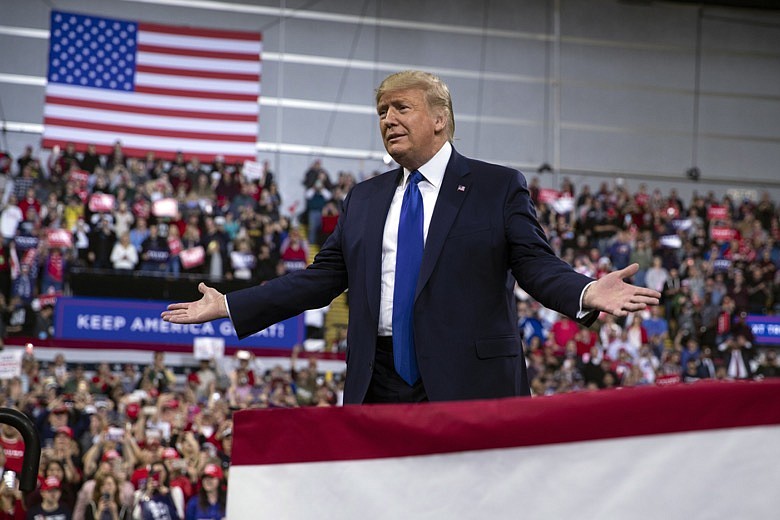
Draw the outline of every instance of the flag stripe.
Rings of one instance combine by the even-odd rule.
[[[91,122],[45,117],[44,120],[44,125],[49,125],[63,127],[69,127],[107,132],[144,135],[163,137],[180,137],[184,139],[199,139],[213,141],[227,141],[252,143],[256,142],[256,137],[238,134],[228,134],[196,132],[181,130],[169,130],[161,128],[140,127],[136,127],[128,125],[121,125]]]
[[[145,114],[149,115],[228,121],[257,122],[257,114],[238,114],[223,112],[209,112],[168,109],[153,107],[137,106],[76,99],[71,99],[55,96],[46,96],[46,115],[57,113],[48,111],[59,106],[65,106],[96,109],[102,111]],[[84,115],[83,109],[78,112]]]
[[[258,62],[251,62],[240,60],[231,60],[197,57],[170,56],[151,53],[147,53],[139,52],[137,58],[138,65],[147,65],[165,67],[173,69],[198,70],[209,71],[228,72],[250,74],[260,74],[260,68]]]
[[[142,44],[138,44],[138,48],[139,52],[144,52],[180,56],[193,56],[210,58],[227,59],[250,61],[257,61],[258,57],[251,53],[226,52],[220,51],[211,51],[196,49],[176,48]]]
[[[218,114],[224,113],[235,114],[252,114],[257,115],[259,108],[256,98],[249,101],[215,100],[206,103],[194,98],[176,98],[168,96],[151,94],[131,93],[115,91],[102,91],[98,89],[92,89],[52,84],[47,87],[47,93],[57,97],[62,97],[82,101],[89,101],[98,98],[105,102],[127,105],[132,110],[138,107],[167,108],[194,111],[212,112]]]
[[[121,141],[125,154],[142,156],[151,150],[160,157],[181,150],[204,159],[218,155],[247,159],[256,158],[261,68],[262,37],[259,33],[169,26],[161,24],[135,22],[53,11],[51,16],[49,69],[44,114],[44,143],[48,146],[73,142],[80,151],[90,142],[102,147]]]
[[[147,31],[151,33],[157,33],[172,34],[186,36],[195,36],[219,39],[231,39],[258,42],[262,40],[260,33],[254,33],[208,29],[200,29],[188,27],[177,27],[144,22],[139,24],[140,31]]]
[[[191,91],[148,86],[140,86],[136,88],[136,92],[154,94],[177,97],[184,97],[208,99],[223,99],[241,101],[257,101],[257,96],[249,94],[229,93],[198,91]]]
[[[213,162],[217,156],[222,156],[227,163],[241,162],[254,159],[255,154],[243,155],[236,154],[214,153],[215,152],[204,153],[203,148],[183,148],[167,150],[155,150],[155,157],[161,159],[169,160],[174,159],[179,152],[183,153],[186,157],[198,156],[202,162]],[[150,149],[145,147],[140,148],[123,145],[123,152],[129,156],[134,157],[143,157]],[[113,150],[113,143],[103,144],[96,143],[96,151],[100,154],[110,154]],[[62,141],[54,139],[44,139],[42,145],[43,147],[50,148],[57,144],[61,145]],[[86,151],[87,145],[82,143],[76,143],[76,147],[77,151],[82,152]]]
[[[170,68],[139,64],[135,69],[139,72],[163,75],[171,75],[174,71],[177,76],[181,76],[199,78],[222,79],[257,82],[260,78],[260,74],[246,74],[225,72],[202,70],[190,70],[179,68],[173,71]]]
[[[193,117],[159,116],[152,119],[145,114],[139,114],[125,111],[95,110],[85,114],[82,108],[57,105],[50,105],[45,107],[44,114],[47,120],[56,119],[63,121],[71,121],[77,126],[81,127],[80,123],[89,123],[96,120],[106,124],[133,127],[141,129],[175,131],[182,128],[208,128],[209,133],[222,134],[236,134],[250,137],[256,125],[254,122],[247,122],[225,121],[217,119],[203,120]]]
[[[227,52],[234,52],[242,54],[248,54],[259,55],[261,47],[260,42],[250,42],[233,39],[224,39],[204,38],[192,36],[181,36],[168,34],[141,32],[139,35],[139,43],[143,45],[189,49],[213,50]]]
[[[231,464],[269,464],[416,456],[472,450],[494,449],[668,433],[774,424],[780,424],[780,380],[740,383],[704,382],[667,388],[645,387],[537,398],[515,398],[499,400],[383,406],[359,406],[305,410],[272,410],[261,412],[238,412],[235,416],[235,451]],[[536,427],[542,421],[546,428]]]
[[[217,93],[219,96],[231,94],[241,94],[256,95],[257,89],[257,81],[244,81],[213,79],[206,79],[196,78],[178,75],[178,70],[171,70],[166,74],[155,74],[143,72],[136,73],[136,85],[146,87],[165,87],[172,86],[179,90],[187,90],[195,93],[206,92]]]
[[[143,152],[137,155],[131,155],[137,157],[144,157],[148,151],[160,152],[165,151],[175,152],[179,150],[189,150],[189,155],[201,157],[201,154],[230,155],[238,155],[248,157],[256,157],[256,143],[242,143],[207,140],[197,140],[133,134],[119,134],[115,132],[106,132],[51,125],[49,143],[64,145],[69,142],[86,144],[91,143],[107,145],[112,145],[121,137],[123,148],[142,150]],[[130,152],[124,151],[129,156]]]
[[[324,510],[332,518],[368,518],[373,520],[419,518],[454,519],[580,519],[685,520],[703,518],[736,519],[765,519],[778,517],[775,496],[780,475],[780,442],[780,426],[764,426],[580,442],[413,457],[274,465],[231,465],[227,508],[230,518],[255,518],[260,510],[267,519],[304,520],[321,517]],[[534,427],[544,431],[548,425],[540,416]],[[235,445],[233,457],[245,447]],[[330,433],[326,430],[318,431],[323,438]],[[298,436],[298,429],[287,433]]]

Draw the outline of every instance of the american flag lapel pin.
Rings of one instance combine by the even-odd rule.
[[[458,185],[457,190],[460,192],[465,192],[466,188],[465,185]]]

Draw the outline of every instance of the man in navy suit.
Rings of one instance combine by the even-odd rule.
[[[336,229],[308,268],[257,286],[225,295],[200,283],[201,300],[170,305],[162,318],[173,323],[196,323],[229,316],[241,338],[308,309],[323,307],[349,287],[350,302],[345,403],[434,401],[505,397],[530,394],[521,340],[517,328],[513,286],[515,280],[540,303],[588,326],[600,310],[620,316],[658,303],[659,293],[622,282],[638,270],[635,264],[595,281],[577,273],[553,253],[538,222],[524,176],[516,170],[463,157],[452,146],[454,120],[449,89],[438,77],[419,71],[405,71],[386,77],[375,94],[381,133],[386,149],[401,167],[356,185],[349,193]],[[396,270],[396,263],[416,254],[409,253],[406,223],[410,214],[405,197],[422,201],[417,228],[422,227],[421,259]],[[399,303],[396,288],[410,284],[405,276],[412,270],[413,301]],[[396,314],[402,306],[409,307],[409,327]],[[409,331],[409,341],[402,341],[396,329]]]

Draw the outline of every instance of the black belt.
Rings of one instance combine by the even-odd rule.
[[[382,351],[388,353],[393,353],[393,343],[392,336],[377,336],[377,350]]]

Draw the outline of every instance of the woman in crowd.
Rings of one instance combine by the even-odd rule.
[[[91,500],[85,511],[85,520],[128,520],[131,518],[130,509],[122,504],[119,497],[117,481],[111,473],[104,473],[96,479],[96,483]]]
[[[224,477],[223,471],[218,465],[209,463],[205,466],[201,475],[201,485],[198,494],[192,497],[189,501],[186,509],[185,520],[201,520],[222,519],[226,517],[226,489],[223,481]]]
[[[177,487],[171,488],[167,469],[164,463],[156,462],[151,465],[147,478],[141,489],[136,493],[135,506],[133,510],[133,519],[138,520],[180,520],[183,516],[183,495],[181,489]]]

